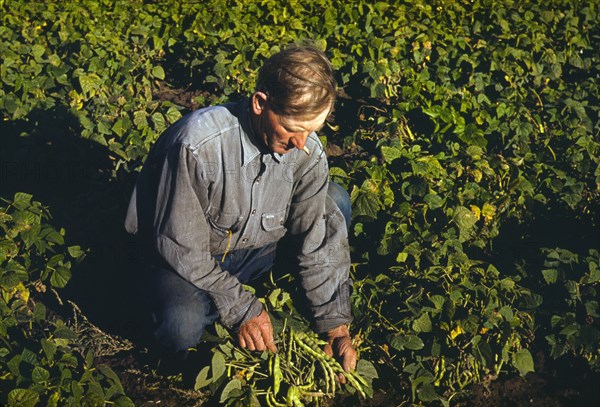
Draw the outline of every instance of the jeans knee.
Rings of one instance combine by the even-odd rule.
[[[207,325],[212,324],[217,318],[215,311],[211,312],[210,305],[207,298],[206,303],[191,302],[187,304],[183,303],[171,304],[164,308],[155,316],[156,327],[153,334],[160,344],[174,351],[184,351],[198,344],[202,336]]]
[[[350,197],[347,191],[341,186],[333,181],[330,181],[328,187],[328,196],[335,202],[337,206],[340,210],[344,217],[346,225],[348,229],[350,228],[351,216],[351,204]]]

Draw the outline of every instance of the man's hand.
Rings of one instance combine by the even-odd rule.
[[[357,358],[357,353],[353,347],[349,332],[347,325],[341,325],[327,332],[327,340],[328,344],[324,345],[324,350],[327,355],[334,357],[339,361],[340,361],[344,371],[348,372],[356,368]],[[340,373],[338,376],[340,383],[345,384],[347,379]]]
[[[277,352],[273,336],[273,328],[268,313],[263,309],[259,315],[249,320],[240,327],[238,331],[238,340],[241,347],[246,348],[252,351],[256,350],[261,351],[268,349],[273,352]]]

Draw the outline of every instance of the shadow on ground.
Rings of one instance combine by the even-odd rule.
[[[73,278],[60,294],[63,299],[75,302],[89,319],[104,331],[130,339],[138,340],[140,334],[139,299],[133,288],[135,284],[133,270],[138,266],[134,241],[123,229],[123,219],[129,196],[135,181],[135,176],[124,173],[112,178],[113,165],[108,148],[93,141],[81,138],[81,127],[76,117],[65,108],[57,107],[49,110],[37,110],[32,112],[27,119],[3,123],[0,158],[0,196],[10,200],[15,192],[25,192],[33,195],[33,199],[49,207],[53,217],[51,224],[66,229],[66,240],[68,245],[79,245],[89,250],[85,260],[73,269]]]

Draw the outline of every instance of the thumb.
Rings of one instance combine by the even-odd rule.
[[[350,337],[344,337],[342,338],[336,338],[339,355],[343,358],[342,362],[342,366],[346,372],[356,369],[357,355],[356,351],[353,346]]]
[[[333,351],[332,347],[330,343],[326,343],[328,344],[323,345],[323,350],[328,356],[333,357]]]

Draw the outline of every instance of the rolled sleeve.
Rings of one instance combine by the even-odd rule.
[[[186,145],[178,144],[170,147],[162,162],[156,194],[157,200],[155,208],[153,227],[155,247],[160,256],[181,276],[209,294],[216,306],[223,324],[229,327],[234,327],[260,313],[262,306],[250,292],[244,289],[241,283],[228,272],[222,269],[210,253],[210,230],[205,217],[205,211],[200,202],[200,196],[207,187],[204,183],[201,168],[192,152]]]
[[[350,260],[346,226],[342,213],[327,193],[329,180],[327,161],[323,152],[316,161],[302,177],[293,197],[289,214],[289,230],[293,249],[296,251],[301,280],[311,307],[317,332],[324,332],[343,324],[349,324],[352,319],[349,300],[351,281],[349,276]]]

